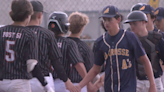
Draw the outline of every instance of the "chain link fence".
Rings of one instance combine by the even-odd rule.
[[[84,33],[83,31],[82,35],[87,35],[91,38],[90,39],[95,39],[101,35],[104,31],[101,27],[100,25],[100,21],[98,17],[100,16],[100,13],[103,8],[108,5],[113,5],[117,7],[120,11],[120,13],[124,16],[124,20],[125,19],[130,10],[131,7],[135,4],[140,3],[144,3],[149,4],[149,1],[151,0],[37,0],[39,1],[43,4],[44,8],[44,14],[43,21],[41,25],[42,26],[46,28],[47,28],[47,23],[49,14],[53,12],[54,11],[61,11],[65,12],[69,15],[71,13],[75,11],[83,12],[83,13],[87,14],[90,20],[89,24],[84,28]],[[12,21],[10,17],[9,18],[9,13],[12,0],[0,0],[0,25],[7,25],[12,23]],[[159,6],[162,7],[163,7],[164,3],[164,0],[159,0]],[[126,24],[125,26],[123,23],[123,28],[125,29],[129,26]],[[28,0],[30,1],[32,0]],[[157,0],[153,0],[155,1]],[[92,41],[94,40],[90,40]]]

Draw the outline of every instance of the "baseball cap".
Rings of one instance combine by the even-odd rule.
[[[102,17],[106,17],[111,18],[117,15],[119,15],[119,11],[118,8],[112,5],[109,5],[105,7],[102,11],[102,16],[101,14],[100,19]]]
[[[155,14],[156,15],[156,19],[158,20],[162,20],[160,19],[164,18],[164,8],[162,7],[158,7],[155,11],[154,15]]]
[[[153,14],[154,16],[154,8],[149,5],[143,5],[139,10],[145,13],[146,14]]]
[[[137,10],[138,10],[144,5],[146,4],[142,3],[138,3],[136,4],[135,4],[131,7],[130,12]]]
[[[37,1],[31,1],[31,3],[33,7],[33,11],[42,12],[43,12],[43,6],[41,2]]]

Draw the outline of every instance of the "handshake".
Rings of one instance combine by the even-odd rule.
[[[79,85],[74,86],[70,80],[69,78],[65,83],[66,89],[70,91],[71,92],[81,92],[82,87]],[[89,84],[88,82],[87,88],[88,92],[98,92],[96,91],[100,88],[98,86],[97,88],[97,83],[93,84],[90,82]],[[55,92],[53,88],[49,85],[48,84],[45,86],[44,87],[45,92]],[[98,82],[98,84],[99,84],[99,83]],[[95,84],[96,84],[96,85],[95,86]]]

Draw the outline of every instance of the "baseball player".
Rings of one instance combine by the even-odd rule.
[[[59,47],[61,52],[62,52],[63,57],[61,61],[65,69],[67,74],[73,83],[77,83],[81,81],[81,78],[85,78],[84,77],[86,74],[87,73],[85,67],[83,63],[84,63],[83,58],[81,56],[77,46],[76,42],[70,39],[64,37],[64,36],[68,31],[68,27],[70,24],[68,22],[68,17],[66,13],[62,12],[52,12],[54,13],[50,14],[48,26],[49,29],[55,33],[55,37],[56,37],[58,43],[58,47]],[[55,88],[55,92],[68,92],[63,84],[63,83],[60,79],[59,80],[57,75],[54,71],[54,78]],[[87,89],[83,88],[82,92],[86,92],[86,90]]]
[[[137,10],[138,10],[145,4],[141,3],[136,3],[138,4],[135,4],[131,7],[130,12]],[[130,27],[129,27],[125,30],[130,31],[131,31]]]
[[[152,65],[153,70],[155,79],[156,89],[157,87],[157,92],[163,92],[163,86],[161,80],[162,72],[163,74],[160,64],[160,59],[164,60],[164,56],[163,58],[164,52],[164,39],[162,39],[162,34],[158,33],[154,31],[147,31],[146,27],[147,19],[146,15],[143,12],[139,11],[135,11],[130,13],[129,13],[126,21],[125,22],[125,23],[129,23],[132,30],[138,37],[139,38],[142,45],[145,50],[148,57],[149,58]],[[149,85],[150,85],[147,77],[142,64],[141,65],[141,61],[138,60],[136,64],[137,80],[137,92],[148,92]]]
[[[106,61],[104,63],[102,67],[101,72],[100,72],[100,76],[102,76],[102,78],[100,78],[94,83],[94,86],[97,86],[97,88],[94,89],[97,90],[97,88],[99,88],[99,92],[104,92],[104,86],[100,86],[104,84],[103,78],[104,80],[105,66],[106,66]],[[119,23],[119,27],[121,30],[122,26],[121,25],[123,24],[121,23],[123,19],[123,15],[120,14],[120,17],[121,17],[121,22]],[[105,28],[103,21],[101,21],[101,25],[105,32],[107,32],[106,28]],[[93,47],[93,53],[95,48],[95,49],[96,43],[94,43],[94,47]],[[120,25],[121,24],[121,25]]]
[[[159,31],[160,29],[160,34],[162,32],[164,38],[164,25],[163,27],[164,23],[164,8],[162,7],[158,7],[155,11],[156,18],[155,25],[156,26]],[[164,88],[164,73],[163,73],[162,77],[161,77],[163,85]],[[164,67],[162,64],[161,68],[162,66],[163,71],[164,71]]]
[[[154,23],[156,16],[154,13],[155,9],[154,11],[154,8],[149,5],[143,5],[139,10],[145,13],[146,15],[148,20],[146,24],[146,29],[149,31],[154,31],[158,32],[159,31],[154,25]]]
[[[143,5],[147,5],[143,3],[138,3],[136,4],[135,4],[131,7],[130,12],[137,10],[139,10]]]
[[[88,16],[82,13],[78,12],[74,12],[70,14],[69,19],[70,27],[69,25],[69,30],[71,33],[69,37],[67,37],[73,40],[77,43],[79,51],[84,61],[84,64],[88,73],[89,69],[90,70],[93,65],[94,59],[94,55],[92,51],[88,45],[84,42],[80,40],[80,36],[85,26],[87,25],[89,21]],[[90,82],[87,86],[89,92],[91,91],[92,92],[92,83]],[[74,83],[78,84],[81,80],[76,83],[76,82]],[[81,91],[84,92],[88,92],[86,91]]]
[[[164,7],[158,7],[155,11],[156,18],[155,25],[157,28],[158,29],[162,32],[164,32],[164,25],[163,27],[164,23]],[[164,38],[164,35],[163,36]]]
[[[71,91],[75,90],[73,85],[70,80],[69,80],[61,63],[60,64],[60,59],[62,56],[57,46],[57,44],[56,40],[54,36],[54,33],[44,28],[39,26],[42,20],[43,12],[43,5],[38,1],[31,1],[31,3],[33,7],[34,13],[31,17],[31,19],[29,23],[28,27],[30,30],[35,32],[36,35],[37,33],[38,47],[39,51],[38,49],[39,54],[38,57],[39,65],[41,68],[43,74],[48,82],[48,83],[53,89],[54,91],[54,87],[53,78],[50,69],[51,65],[52,65],[59,77],[63,82],[65,82],[66,87]],[[44,92],[44,90],[43,88],[36,78],[34,78],[30,80],[30,83],[32,88],[32,92]]]
[[[1,77],[0,77],[2,81],[0,81],[0,92],[31,92],[31,88],[30,86],[29,79],[31,79],[31,72],[33,76],[34,76],[41,82],[42,86],[45,86],[45,91],[47,91],[51,90],[50,86],[48,86],[41,72],[40,73],[40,69],[37,64],[38,54],[37,49],[38,51],[36,40],[36,35],[31,31],[30,31],[25,27],[28,23],[33,12],[32,5],[26,0],[13,0],[11,6],[11,12],[9,13],[11,18],[14,22],[10,25],[5,26],[0,28],[0,64],[1,68],[0,69],[0,73]]]
[[[101,17],[103,20],[105,27],[108,31],[108,32],[104,34],[96,40],[95,56],[95,60],[94,65],[85,78],[81,81],[77,87],[77,88],[81,88],[85,85],[98,74],[102,64],[106,61],[105,77],[105,81],[104,85],[105,89],[105,92],[136,92],[136,80],[135,63],[134,59],[138,59],[142,61],[144,66],[151,85],[149,89],[149,92],[156,92],[156,89],[153,74],[151,65],[149,60],[141,44],[138,39],[135,35],[134,33],[127,31],[124,30],[119,28],[119,23],[121,20],[118,9],[114,6],[110,5],[108,6],[107,6],[103,9]]]

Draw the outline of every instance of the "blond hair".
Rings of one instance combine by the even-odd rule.
[[[89,22],[89,19],[87,15],[79,12],[73,12],[69,17],[69,21],[70,25],[69,28],[69,32],[70,30],[72,34],[74,34],[79,33],[84,26]]]

